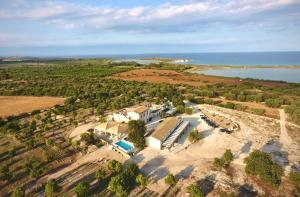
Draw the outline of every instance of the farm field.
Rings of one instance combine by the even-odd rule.
[[[0,117],[5,118],[9,116],[21,114],[19,113],[29,113],[33,111],[34,110],[39,110],[43,109],[50,108],[58,104],[63,104],[65,100],[64,98],[54,97],[47,97],[49,96],[42,97],[22,96],[0,96]]]

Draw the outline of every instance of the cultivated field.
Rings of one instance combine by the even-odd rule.
[[[50,108],[57,104],[63,104],[65,99],[64,98],[52,97],[42,97],[22,96],[0,96],[0,117],[5,118],[11,115],[17,115],[21,113],[27,112],[28,113],[33,111],[33,110]]]

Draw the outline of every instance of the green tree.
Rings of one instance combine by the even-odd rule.
[[[191,108],[185,108],[185,113],[189,114],[190,116],[193,112],[193,109]]]
[[[176,183],[176,179],[174,175],[170,173],[165,177],[165,183],[171,186],[174,186]]]
[[[33,149],[35,146],[35,140],[33,139],[29,139],[26,143],[26,147],[29,149]]]
[[[108,169],[115,173],[117,173],[121,172],[122,168],[122,164],[119,162],[115,160],[110,160],[112,161],[109,161],[108,165]]]
[[[12,197],[25,197],[25,191],[23,187],[17,187],[13,192],[11,196]]]
[[[222,169],[225,165],[225,163],[223,159],[218,158],[214,158],[214,160],[213,164],[214,168],[216,168],[218,170]]]
[[[83,181],[79,183],[75,186],[74,191],[77,197],[88,197],[89,195],[89,190],[90,186],[89,183],[85,182],[87,181]]]
[[[50,138],[49,138],[45,140],[45,144],[48,146],[50,146],[54,143],[52,139]]]
[[[140,171],[138,166],[136,166],[138,165],[134,163],[130,163],[125,166],[125,170],[124,173],[129,176],[131,177],[135,177],[134,178],[138,175]]]
[[[192,184],[187,187],[187,191],[190,193],[191,197],[204,197],[204,195],[200,188],[196,185],[194,184]]]
[[[110,191],[115,192],[116,196],[120,197],[127,196],[129,191],[129,186],[128,181],[126,175],[122,174],[119,174],[119,175],[112,177],[109,183],[108,188]]]
[[[149,183],[149,179],[145,176],[141,174],[139,174],[136,178],[136,182],[140,185],[145,188],[148,184]]]
[[[81,133],[81,137],[80,135],[82,142],[83,140],[86,144],[87,145],[95,144],[96,142],[95,136],[94,133],[87,132],[82,134]]]
[[[201,137],[199,132],[195,129],[195,130],[190,132],[188,138],[190,142],[195,142],[199,141]]]
[[[273,186],[278,187],[281,181],[281,177],[283,174],[283,170],[281,166],[272,161],[272,156],[267,153],[257,150],[256,150],[251,153],[250,154],[244,161],[246,164],[245,171],[247,174],[254,175],[258,176],[261,180]]]
[[[9,170],[9,167],[7,165],[4,165],[0,166],[0,180],[7,181],[8,181],[12,178],[12,174]]]
[[[50,180],[46,183],[45,187],[45,191],[46,195],[47,196],[51,197],[52,196],[56,193],[60,192],[61,188],[57,183],[55,180]]]
[[[227,149],[223,155],[223,158],[225,165],[228,165],[233,161],[234,157],[230,149]]]
[[[145,133],[146,131],[145,122],[141,120],[130,120],[128,124],[128,129],[129,133],[128,136],[128,140],[134,143],[135,146],[139,148],[143,148],[145,145]]]
[[[103,168],[99,168],[101,169],[98,169],[95,175],[95,178],[100,181],[101,180],[103,180],[105,178],[106,174],[105,170]]]

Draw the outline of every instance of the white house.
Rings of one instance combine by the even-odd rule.
[[[151,111],[149,107],[147,106],[137,106],[139,107],[130,108],[126,108],[112,114],[107,118],[112,121],[119,122],[123,122],[127,123],[131,120],[143,120],[146,124],[151,118]]]
[[[111,137],[115,137],[119,139],[121,139],[127,137],[128,133],[128,126],[126,123],[122,123],[107,121],[109,122],[102,123],[98,125],[94,128],[94,132],[97,136],[101,136],[101,134],[107,134],[111,136]]]
[[[168,117],[170,118],[166,118],[163,122],[161,122],[150,136],[146,138],[146,144],[147,146],[161,150],[163,146],[169,148],[173,145],[176,140],[182,135],[184,131],[186,131],[189,125],[189,121],[181,121],[183,120],[177,117]]]

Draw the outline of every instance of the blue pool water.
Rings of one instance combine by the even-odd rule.
[[[123,140],[121,140],[115,143],[115,144],[122,148],[127,152],[131,152],[133,148],[130,144],[127,143]]]

